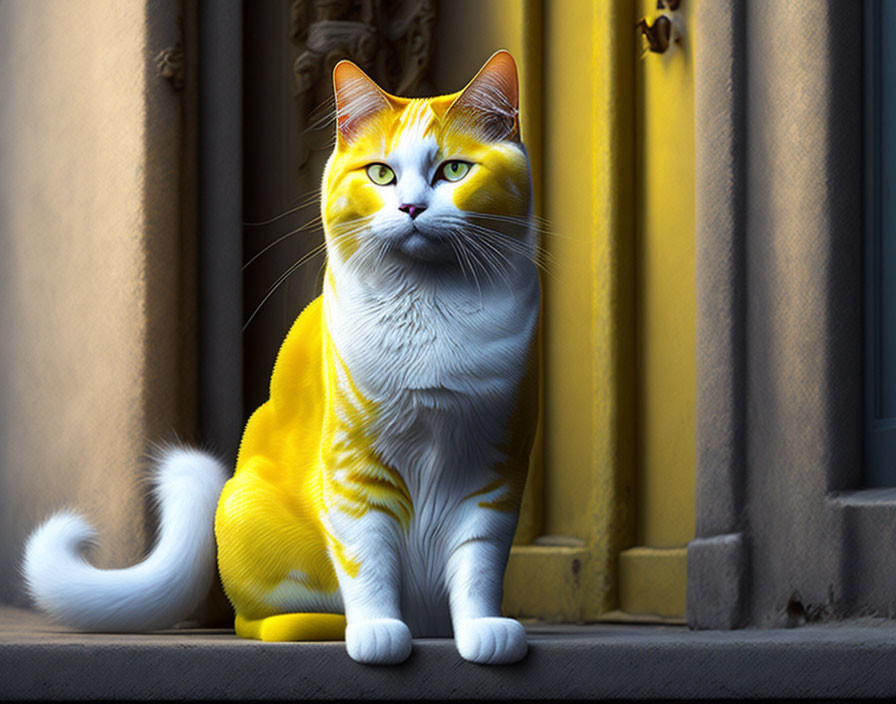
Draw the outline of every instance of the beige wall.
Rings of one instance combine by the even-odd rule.
[[[97,563],[116,567],[136,558],[146,543],[145,498],[137,482],[142,475],[139,459],[148,441],[173,440],[175,431],[190,434],[194,392],[189,371],[192,352],[191,295],[185,272],[191,261],[190,228],[182,225],[184,211],[180,199],[183,95],[156,74],[154,57],[177,41],[176,1],[108,0],[10,0],[0,4],[0,331],[0,588],[0,601],[22,601],[17,566],[26,532],[53,511],[66,506],[82,510],[101,532]]]

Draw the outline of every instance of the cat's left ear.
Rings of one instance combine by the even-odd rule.
[[[519,91],[516,65],[510,53],[505,50],[499,50],[489,58],[480,70],[449,107],[446,118],[461,121],[465,129],[471,131],[485,141],[496,141],[507,140],[520,141],[519,116]]]
[[[392,106],[389,96],[355,64],[347,60],[343,60],[335,65],[333,76],[337,121],[337,139],[349,144],[360,132],[365,122],[378,113]]]

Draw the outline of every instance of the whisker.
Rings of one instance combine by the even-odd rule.
[[[466,211],[465,216],[471,219],[478,220],[491,221],[497,223],[509,223],[527,229],[531,228],[534,232],[551,238],[570,239],[581,239],[557,232],[550,221],[536,216],[510,216],[470,211]]]
[[[493,233],[479,233],[482,238],[491,239],[496,246],[505,247],[512,252],[524,257],[530,261],[546,274],[552,278],[556,277],[557,273],[554,269],[559,269],[560,265],[546,253],[540,250],[534,252],[515,249],[513,243],[505,240],[502,240]]]
[[[497,220],[513,221],[523,223],[528,223],[532,221],[538,222],[546,224],[550,224],[550,220],[534,214],[531,215],[519,216],[494,213],[489,213],[478,211],[464,211],[465,215],[491,218]]]
[[[480,309],[484,306],[483,302],[481,286],[473,264],[470,252],[464,247],[460,247],[459,250],[469,266],[470,272],[479,294],[480,302]]]
[[[517,246],[520,251],[528,251],[528,246],[524,243],[508,234],[499,230],[482,226],[475,223],[466,223],[466,226],[479,232],[486,233],[499,237],[507,241],[509,245]],[[544,251],[542,245],[537,245],[536,249]]]
[[[294,263],[282,274],[278,278],[246,321],[242,328],[243,333],[267,301],[286,279],[300,267],[304,263],[327,249],[325,242],[318,245],[301,257]]]
[[[513,292],[511,285],[505,274],[505,271],[514,267],[513,261],[493,243],[487,239],[475,241],[470,238],[473,243],[482,249],[484,256],[488,252],[489,258],[493,263],[495,269],[502,277],[509,289]]]
[[[328,258],[326,255],[322,260],[317,272],[316,277],[316,284],[319,290],[321,287],[322,289],[325,276],[325,270],[328,262]]]
[[[448,239],[448,243],[451,248],[460,267],[463,276],[465,280],[469,281],[460,250],[459,249],[460,246],[453,237]],[[456,234],[453,230],[451,234]]]
[[[331,231],[336,232],[343,228],[361,223],[365,223],[373,219],[374,215],[368,215],[343,222],[335,223],[330,226]],[[356,228],[356,231],[360,231],[360,228]]]
[[[271,218],[260,221],[244,221],[242,224],[247,227],[257,227],[267,225],[277,221],[291,214],[308,207],[316,202],[320,200],[321,188],[317,188],[309,192],[299,204]]]
[[[512,260],[494,244],[486,240],[472,238],[467,233],[463,233],[464,238],[468,241],[473,248],[479,250],[484,260],[488,260],[491,264],[494,273],[501,277],[512,296],[515,296],[515,292],[507,275],[509,268],[515,268]]]
[[[334,96],[331,95],[313,109],[309,115],[310,123],[303,129],[302,133],[304,134],[310,131],[319,130],[335,121],[336,117],[336,105]]]
[[[290,237],[310,229],[321,223],[322,217],[319,215],[298,228],[291,231],[283,235],[267,245],[258,252],[243,265],[242,270],[244,270],[266,252],[279,243]]]
[[[469,249],[471,256],[475,258],[481,257],[482,269],[490,281],[495,284],[495,280],[492,275],[495,274],[501,277],[508,290],[513,296],[513,289],[504,273],[501,262],[483,248],[480,243],[473,239],[465,232],[459,233]]]
[[[354,223],[364,223],[359,226],[331,236],[329,240],[325,240],[317,245],[291,265],[274,283],[246,321],[242,329],[243,333],[257,314],[278,288],[303,264],[327,249],[328,244],[334,244],[347,237],[351,237],[364,229],[366,222],[373,216],[369,216],[339,224],[341,228]]]
[[[471,229],[481,237],[491,239],[495,246],[499,245],[517,254],[524,256],[553,278],[557,275],[553,268],[562,268],[552,255],[541,247],[532,250],[521,242],[502,232],[471,223],[466,223],[466,227]]]

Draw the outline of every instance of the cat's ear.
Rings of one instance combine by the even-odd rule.
[[[473,79],[460,93],[449,108],[446,117],[460,122],[464,129],[472,132],[485,141],[519,140],[519,91],[516,65],[510,53],[505,50],[499,50],[489,58]]]
[[[342,60],[335,66],[333,75],[337,122],[337,139],[349,143],[359,134],[364,123],[371,117],[383,110],[391,107],[389,96],[355,64],[347,60]]]

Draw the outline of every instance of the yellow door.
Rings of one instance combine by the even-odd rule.
[[[684,613],[685,544],[693,536],[695,361],[692,48],[686,42],[666,55],[642,55],[636,27],[639,11],[656,13],[656,1],[519,0],[457,0],[441,5],[434,75],[441,91],[457,90],[489,54],[501,46],[512,51],[520,64],[523,136],[532,159],[537,211],[551,223],[544,243],[548,258],[544,282],[542,424],[521,521],[505,581],[505,612],[557,620],[589,620],[617,611],[680,618]],[[680,11],[685,28],[692,14],[692,0],[683,0]]]
[[[543,471],[529,498],[539,499],[539,533],[514,547],[505,582],[505,610],[510,614],[560,620],[590,620],[618,608],[618,551],[633,544],[634,397],[634,290],[632,286],[634,247],[634,53],[636,49],[633,6],[629,0],[595,3],[571,0],[537,3],[541,32],[541,157],[536,174],[542,185],[541,213],[551,223],[544,247],[550,258],[544,277],[543,356]]]

